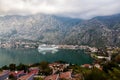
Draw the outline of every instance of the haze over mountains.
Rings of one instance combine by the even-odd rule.
[[[56,16],[52,15],[40,14],[35,14],[37,15],[21,16],[15,15],[0,17],[0,39],[1,41],[6,40],[6,41],[13,40],[29,40],[38,41],[55,44],[70,44],[87,45],[99,47],[106,46],[120,46],[120,14],[110,16],[96,17],[88,20],[76,19],[74,18]]]

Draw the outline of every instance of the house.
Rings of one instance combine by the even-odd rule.
[[[33,73],[38,74],[39,72],[39,68],[37,67],[33,67],[29,68],[29,71]]]
[[[81,74],[73,74],[72,76],[72,80],[83,80],[83,75]]]
[[[11,71],[9,75],[13,75],[16,79],[24,75],[25,75],[24,70],[20,71],[16,71],[12,72]]]
[[[53,74],[55,74],[57,71],[62,72],[63,72],[63,71],[68,65],[68,64],[56,63],[51,63],[53,64],[49,64],[49,67],[53,70]]]
[[[52,75],[45,77],[45,79],[43,80],[59,80],[59,74],[54,74],[56,75]]]
[[[94,64],[94,67],[99,68],[97,69],[102,70],[102,67],[98,64]]]
[[[45,79],[43,80],[55,80],[66,79],[71,80],[72,78],[72,74],[71,76],[72,72],[70,71],[66,72],[61,72],[60,74],[56,74],[45,77]]]
[[[33,70],[29,73],[32,73],[36,75],[39,73],[39,70]]]
[[[9,72],[11,71],[7,70],[2,70],[4,71],[0,72],[0,80],[3,80],[8,79],[9,75]]]
[[[97,48],[93,47],[89,47],[89,50],[92,52],[97,52],[99,50]]]
[[[33,73],[29,73],[29,74],[22,76],[16,80],[33,80],[33,78],[35,74]]]
[[[30,70],[29,71],[35,70],[39,70],[39,67],[32,67],[28,69]]]
[[[100,65],[99,64],[95,64],[94,67],[99,68],[100,68]]]
[[[68,80],[72,79],[72,75],[71,77],[72,72],[71,71],[67,71],[69,72],[60,73],[59,78],[62,79],[68,79]]]
[[[23,76],[22,76],[16,80],[33,80],[34,76],[38,74],[39,70],[32,70],[31,72]]]
[[[82,66],[82,67],[87,68],[91,68],[93,67],[89,64],[85,64],[83,65]]]

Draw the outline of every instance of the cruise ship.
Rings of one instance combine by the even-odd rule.
[[[39,45],[38,50],[41,51],[48,51],[57,50],[58,48],[58,46],[54,45],[50,45],[42,44],[44,45]]]

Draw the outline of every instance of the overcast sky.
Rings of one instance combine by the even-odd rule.
[[[49,14],[53,14],[57,15],[73,17],[80,18],[84,18],[86,19],[91,18],[96,16],[100,16],[116,14],[120,13],[120,0],[0,0],[0,15],[22,15],[35,14],[42,13]]]

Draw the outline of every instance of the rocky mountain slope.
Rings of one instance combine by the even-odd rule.
[[[15,40],[35,40],[48,43],[59,44],[74,44],[95,46],[99,47],[104,46],[120,46],[120,15],[105,16],[101,17],[96,17],[92,19],[88,20],[75,19],[66,17],[62,17],[50,15],[40,14],[36,14],[38,15],[20,16],[17,15],[0,17],[0,39],[1,41],[6,40],[6,41]]]

